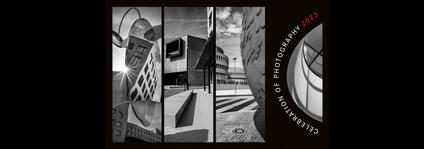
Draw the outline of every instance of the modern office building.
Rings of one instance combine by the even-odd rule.
[[[240,85],[248,85],[247,81],[246,76],[243,70],[241,70],[238,72],[233,69],[230,69],[229,66],[229,59],[227,55],[225,55],[223,49],[217,46],[216,47],[216,82],[218,85],[223,84],[232,84],[236,83]]]
[[[129,70],[129,79],[127,83],[130,89],[130,98],[132,101],[141,100],[150,100],[160,102],[161,88],[158,83],[160,76],[160,63],[160,59],[157,55],[160,57],[160,50],[156,42],[153,42],[143,38],[145,36],[138,36],[130,34],[129,36],[129,40],[126,52],[126,58],[125,63]],[[143,25],[147,23],[145,23],[138,23]]]
[[[164,81],[165,85],[182,85],[190,87],[191,86],[209,86],[212,82],[212,74],[210,69],[212,68],[211,55],[208,56],[206,53],[212,53],[210,49],[203,47],[207,47],[207,41],[208,40],[189,35],[188,35],[175,39],[165,44],[165,48],[164,75]]]
[[[130,104],[128,103],[123,103],[119,105],[117,105],[112,108],[112,141],[115,142],[161,142],[161,137],[162,133],[160,130],[156,129],[156,131],[153,131],[145,129],[133,123],[128,122],[128,118],[129,114],[128,111]]]
[[[223,49],[217,46],[216,47],[216,83],[219,84],[228,84],[230,80],[228,80],[229,76],[228,71],[229,61],[228,56],[225,55]]]
[[[213,7],[207,7],[207,23],[208,39],[199,38],[191,35],[187,35],[177,38],[165,43],[164,78],[164,85],[178,85],[185,86],[186,89],[190,89],[190,87],[197,86],[203,86],[204,89],[208,88],[209,93],[213,84],[214,63],[213,54],[213,42],[215,39],[213,18],[214,20],[213,11]]]
[[[243,72],[228,72],[229,78],[228,78],[232,84],[236,83],[240,85],[248,85],[248,84],[245,73]]]

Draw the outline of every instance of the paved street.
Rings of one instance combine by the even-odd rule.
[[[215,105],[216,107],[216,136],[217,142],[264,142],[264,139],[260,135],[255,126],[254,121],[255,112],[260,109],[253,96],[231,96],[227,97],[217,97]]]
[[[216,107],[216,112],[219,113],[233,112],[240,111],[250,111],[259,109],[258,105],[255,101],[253,96],[235,96],[231,97],[218,97],[217,96],[215,105]]]

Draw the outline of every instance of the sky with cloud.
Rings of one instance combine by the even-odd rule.
[[[216,44],[224,50],[224,54],[228,56],[230,61],[229,62],[229,71],[234,71],[234,65],[236,66],[237,72],[243,71],[243,68],[241,56],[240,40],[240,36],[242,29],[243,7],[216,7]],[[237,59],[235,64],[233,60],[235,56]]]
[[[140,12],[141,17],[146,19],[150,22],[152,26],[159,25],[161,24],[161,7],[136,7]],[[118,71],[122,70],[125,66],[125,48],[119,48],[114,45],[112,45],[112,70],[114,71]],[[131,12],[128,12],[123,21],[121,26],[120,33],[119,33],[122,38],[122,39],[126,39],[128,36],[130,29],[132,25],[139,17],[137,11],[133,10],[129,11]],[[119,25],[120,22],[126,11],[132,7],[113,7],[112,12],[112,30],[118,33]],[[161,50],[161,40],[162,42],[161,38],[158,42],[159,47]]]
[[[190,35],[202,38],[207,40],[207,12],[206,7],[165,7],[164,14],[164,33],[165,43],[176,38],[181,37],[186,35]]]

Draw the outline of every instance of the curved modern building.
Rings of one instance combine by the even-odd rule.
[[[322,65],[323,60],[322,55],[323,55],[322,40],[322,24],[308,33],[300,42],[296,47],[291,56],[287,72],[287,80],[289,89],[293,99],[301,110],[311,117],[318,121],[322,122],[322,110],[323,106],[322,87],[323,70]]]
[[[229,61],[228,56],[225,55],[223,49],[217,46],[216,47],[216,83],[219,84],[228,84],[229,82],[228,77]]]
[[[240,45],[241,49],[241,54],[245,75],[251,91],[256,101],[261,109],[255,113],[254,123],[256,128],[262,137],[265,138],[265,101],[266,97],[265,92],[265,7],[245,7],[242,22],[242,31],[240,37],[241,41]]]
[[[245,75],[250,88],[253,95],[261,108],[261,109],[265,110],[265,7],[245,7],[243,17],[242,24],[241,41],[240,45],[241,49],[241,54]]]

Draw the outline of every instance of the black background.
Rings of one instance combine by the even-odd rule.
[[[110,39],[107,35],[110,31],[112,11],[111,13],[111,7],[116,6],[185,6],[203,6],[214,6],[218,7],[229,6],[265,6],[266,28],[266,78],[272,78],[272,64],[280,45],[288,33],[305,18],[316,11],[319,15],[318,19],[312,22],[307,27],[302,29],[286,50],[285,54],[290,55],[292,50],[304,35],[322,22],[324,25],[324,41],[325,57],[328,57],[329,50],[329,34],[328,30],[329,22],[329,2],[326,0],[309,2],[311,1],[277,1],[273,2],[269,1],[241,1],[237,0],[227,1],[191,1],[159,0],[153,1],[115,0],[111,0],[106,2],[106,44],[108,48]],[[284,96],[292,108],[301,119],[315,126],[319,126],[320,131],[318,135],[313,135],[297,125],[284,114],[277,99],[278,95],[274,93],[272,85],[275,80],[267,79],[266,84],[266,132],[265,143],[215,143],[214,146],[218,146],[228,147],[232,146],[239,147],[262,147],[270,145],[277,145],[286,148],[329,148],[329,141],[328,92],[329,85],[328,80],[324,79],[324,123],[320,123],[310,118],[298,109],[296,105],[289,98],[291,97],[287,91],[285,79],[278,80],[282,84]],[[136,148],[143,143],[111,143],[111,133],[109,127],[111,127],[107,119],[106,126],[106,141],[107,147],[114,148]],[[201,143],[161,143],[147,145],[152,147],[165,146],[206,145]],[[111,64],[111,52],[107,52],[107,64]],[[288,63],[282,63],[281,74],[285,74],[285,68]],[[328,68],[328,60],[324,60],[324,68]],[[329,69],[324,69],[324,74],[329,74]],[[107,92],[107,99],[110,100],[111,93]],[[106,103],[106,113],[109,113],[108,109],[109,103]],[[106,118],[110,118],[110,114],[106,114]],[[285,55],[284,60],[290,58]],[[109,74],[105,78],[112,78]],[[147,147],[144,143],[142,147]],[[327,78],[328,75],[323,77]]]
[[[8,111],[3,113],[5,124],[9,125],[3,129],[12,132],[6,135],[16,147],[23,145],[30,147],[42,144],[41,147],[66,148],[105,148],[109,147],[132,148],[146,147],[159,148],[191,147],[196,148],[287,148],[287,142],[298,145],[313,145],[317,142],[322,143],[329,143],[330,148],[350,148],[380,147],[386,145],[399,144],[398,140],[387,136],[411,126],[391,126],[400,118],[405,119],[405,115],[400,116],[393,112],[406,107],[399,102],[405,97],[399,95],[399,91],[391,87],[397,87],[395,78],[405,78],[405,76],[390,77],[381,75],[381,70],[390,70],[389,74],[407,71],[408,67],[394,66],[386,58],[401,57],[402,52],[377,53],[385,43],[394,43],[396,33],[379,30],[389,24],[402,21],[387,12],[395,10],[377,11],[381,3],[373,4],[366,2],[347,3],[331,1],[313,2],[292,1],[218,0],[209,1],[187,0],[118,0],[124,6],[248,6],[266,5],[266,43],[267,50],[280,43],[291,27],[306,15],[315,10],[321,14],[329,10],[328,23],[328,57],[328,75],[329,133],[329,137],[321,137],[327,141],[309,141],[285,138],[290,131],[285,129],[284,118],[276,101],[267,100],[266,131],[266,143],[240,143],[211,144],[197,143],[183,144],[169,143],[147,144],[127,144],[108,146],[107,138],[111,136],[106,131],[109,118],[105,116],[108,111],[106,98],[110,91],[110,76],[104,75],[110,72],[110,53],[106,52],[110,34],[105,33],[112,28],[106,17],[111,17],[110,1],[85,1],[25,2],[25,8],[19,0],[19,9],[5,13],[5,24],[12,29],[4,28],[6,33],[12,32],[11,36],[5,36],[5,46],[3,51],[4,79],[7,83],[3,107]],[[397,100],[388,100],[397,105],[375,104],[375,102],[393,98]],[[394,111],[374,110],[385,107],[395,107]],[[399,49],[404,44],[388,44]],[[388,53],[397,56],[386,57]],[[382,92],[378,88],[388,89]]]

